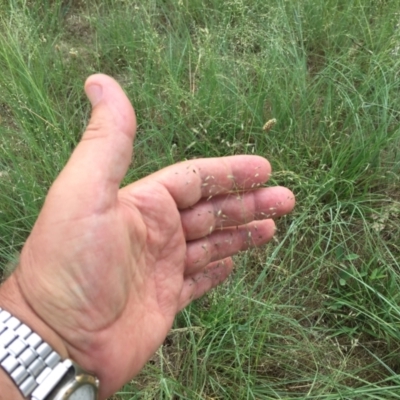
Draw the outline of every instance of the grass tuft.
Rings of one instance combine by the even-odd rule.
[[[189,158],[248,153],[267,157],[275,168],[271,183],[285,185],[295,191],[298,203],[295,212],[279,221],[276,240],[264,247],[237,256],[235,272],[226,284],[180,313],[167,340],[141,373],[113,399],[400,399],[399,363],[400,331],[400,252],[399,129],[400,5],[399,1],[349,1],[215,0],[152,0],[145,3],[133,0],[0,1],[0,223],[0,262],[6,275],[17,262],[17,255],[33,224],[50,185],[67,160],[85,126],[90,109],[81,88],[86,76],[97,71],[108,73],[120,81],[135,106],[139,123],[135,151],[136,156],[125,180],[125,184],[172,163]],[[277,120],[263,131],[266,121]]]

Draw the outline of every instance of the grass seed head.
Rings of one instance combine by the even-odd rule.
[[[263,131],[267,132],[272,129],[277,122],[278,121],[274,118],[269,120],[264,124],[264,125],[262,129],[263,129]]]

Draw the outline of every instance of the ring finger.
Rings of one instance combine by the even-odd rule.
[[[205,237],[193,241],[187,242],[187,247],[185,267],[185,276],[191,275],[200,271],[210,263],[214,261],[220,260],[252,247],[259,246],[269,241],[273,236],[275,232],[275,224],[273,220],[270,219],[262,221],[255,221],[248,224],[235,227],[230,227],[213,233]]]
[[[209,200],[204,199],[198,202],[195,206],[181,211],[181,220],[186,240],[189,241],[202,238],[217,230],[223,229],[227,227],[236,226],[246,224],[254,220],[274,219],[291,211],[294,206],[295,200],[291,191],[283,187],[270,187],[244,193],[233,194],[217,196]]]

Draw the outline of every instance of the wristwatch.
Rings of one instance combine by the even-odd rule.
[[[59,354],[52,349],[50,345],[43,341],[41,337],[24,324],[17,318],[0,307],[0,366],[10,377],[26,399],[35,400],[96,400],[98,395],[99,380],[93,375],[85,371],[70,359],[62,360]]]

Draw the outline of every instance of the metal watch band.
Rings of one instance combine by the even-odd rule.
[[[66,360],[62,361],[60,355],[56,352],[37,334],[15,317],[8,312],[0,308],[0,365],[5,372],[9,375],[19,389],[23,396],[32,400],[44,400],[68,371],[72,364],[71,360]]]

